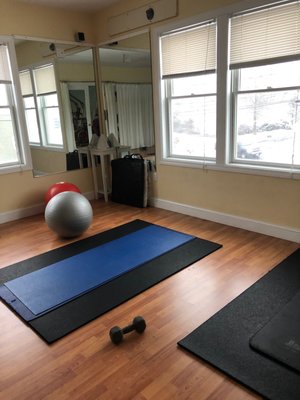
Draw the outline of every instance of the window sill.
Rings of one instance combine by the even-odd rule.
[[[197,168],[205,170],[212,170],[226,172],[240,173],[252,175],[257,175],[273,177],[293,179],[300,180],[300,169],[285,168],[281,168],[253,165],[235,163],[221,164],[217,164],[210,161],[191,160],[169,157],[171,158],[164,158],[160,160],[160,165],[167,165],[181,167],[193,168]]]
[[[65,149],[63,147],[55,146],[42,146],[38,145],[30,144],[30,148],[36,150],[50,151],[65,152]]]
[[[2,166],[2,168],[0,165],[0,175],[5,175],[5,174],[21,172],[28,171],[32,171],[32,170],[31,166],[21,165],[15,165],[13,166],[5,166],[7,167]]]

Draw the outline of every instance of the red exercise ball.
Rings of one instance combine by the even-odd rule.
[[[62,192],[68,191],[81,193],[79,188],[75,185],[71,183],[65,182],[59,182],[54,184],[48,189],[48,190],[45,195],[45,199],[44,199],[46,204],[56,195]]]

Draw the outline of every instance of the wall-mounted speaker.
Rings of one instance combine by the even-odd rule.
[[[75,35],[75,41],[80,42],[85,41],[85,34],[82,32],[76,32]]]
[[[154,17],[154,9],[151,7],[147,9],[146,12],[146,16],[149,21],[151,21]]]

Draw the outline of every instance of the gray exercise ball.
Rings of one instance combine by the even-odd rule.
[[[49,228],[58,234],[59,236],[68,238],[77,236],[83,233],[91,224],[93,216],[92,208],[88,200],[81,194],[76,192],[66,191],[67,192],[62,192],[54,196],[48,203],[45,210],[45,220]]]

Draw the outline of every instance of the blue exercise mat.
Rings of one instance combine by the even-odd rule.
[[[85,293],[149,261],[194,239],[194,237],[162,227],[151,225],[115,240],[65,259],[38,270],[9,281],[5,283],[6,288],[35,315],[44,313]]]

